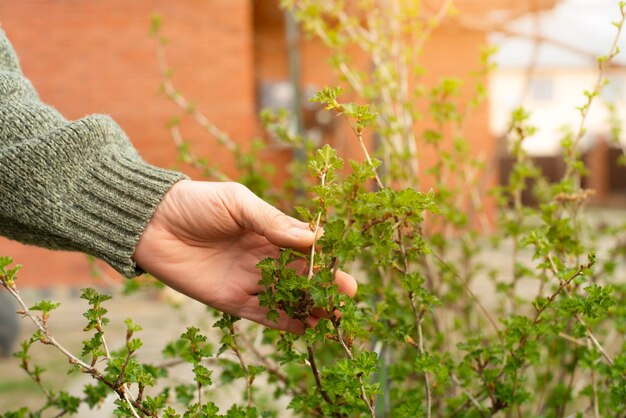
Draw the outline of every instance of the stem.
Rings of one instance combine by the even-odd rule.
[[[599,70],[595,85],[592,91],[587,97],[587,102],[581,109],[581,119],[580,124],[572,145],[571,152],[575,152],[581,140],[585,133],[585,128],[587,117],[595,96],[597,96],[601,91],[604,85],[604,75],[608,66],[612,60],[619,52],[618,43],[621,36],[622,29],[626,20],[626,11],[624,7],[620,5],[620,10],[622,17],[617,26],[617,31],[610,49],[606,61],[598,61]],[[566,179],[572,176],[574,172],[574,168],[572,164],[568,164],[566,171],[563,178]]]
[[[233,343],[231,348],[236,355],[243,370],[246,377],[247,393],[247,397],[248,407],[252,407],[252,384],[254,379],[250,376],[248,367],[237,345],[237,335],[234,329],[234,325],[229,327],[229,331],[233,339]]]
[[[593,393],[593,404],[594,418],[600,418],[599,405],[598,395],[598,391],[595,368],[591,370],[591,374]]]
[[[564,288],[570,284],[573,280],[581,275],[585,268],[589,268],[591,265],[579,265],[577,271],[565,281],[562,281],[556,291],[548,297],[545,303],[538,309],[532,322],[533,327],[541,321],[541,315],[554,301]],[[518,375],[520,369],[525,366],[526,362],[525,361],[514,371],[514,380],[513,397],[515,397],[517,389]],[[529,336],[525,335],[521,339],[517,350],[521,350],[526,344]],[[519,416],[521,416],[521,412],[519,408],[517,410]],[[497,410],[492,412],[497,412]]]
[[[82,372],[90,375],[95,379],[103,383],[115,391],[121,399],[125,400],[129,406],[134,417],[140,418],[135,409],[139,409],[142,413],[148,416],[156,417],[156,415],[147,410],[143,405],[128,397],[125,386],[120,387],[105,379],[97,368],[91,366],[81,360],[59,343],[49,331],[46,323],[36,316],[32,314],[16,289],[6,283],[0,275],[0,282],[16,300],[21,308],[20,313],[30,319],[43,334],[45,338],[40,341],[44,344],[53,346],[59,351],[68,358],[69,362],[80,367]]]
[[[115,383],[115,386],[120,386],[120,383],[123,391],[123,397],[130,409],[132,414],[135,418],[139,418],[139,417],[129,397],[131,395],[129,386],[125,383],[122,383],[126,368],[130,359],[133,353],[129,351],[128,355],[126,357],[125,362],[121,369],[120,373]],[[105,356],[109,362],[112,360],[108,346],[104,334],[101,319],[99,317],[97,321],[98,325],[98,331],[102,332],[102,343],[105,350]]]
[[[359,374],[358,380],[360,387],[360,396],[363,401],[369,409],[371,417],[375,418],[375,409],[373,404],[367,396],[365,390],[364,384],[361,376]],[[340,331],[337,321],[331,321],[335,328],[337,337],[344,352],[349,359],[353,362],[354,358],[352,352],[345,342],[345,341]]]
[[[373,163],[367,150],[364,143],[362,133],[360,132],[355,132],[358,138],[360,146],[363,152],[367,162],[371,167],[373,167]],[[374,171],[375,179],[376,183],[380,190],[384,188],[384,186],[375,169]]]
[[[468,293],[474,300],[478,306],[492,326],[501,340],[502,340],[502,336],[500,334],[500,330],[495,320],[484,306],[478,297],[474,293],[469,286],[466,279],[460,276],[453,267],[436,254],[431,254],[434,258],[448,268],[453,274],[457,278],[462,281],[465,288]]]
[[[320,211],[317,216],[315,222],[313,230],[314,236],[314,242],[311,247],[310,254],[310,260],[309,264],[308,277],[309,282],[313,278],[314,272],[314,264],[317,241],[320,228],[321,217],[322,215],[323,205],[321,205]],[[325,187],[326,171],[324,171],[320,177],[320,183],[322,187]]]
[[[587,336],[589,340],[600,354],[604,357],[607,362],[612,366],[614,366],[614,361],[611,357],[606,351],[598,340],[592,332],[591,330],[580,315],[581,314],[576,314],[576,318],[581,325],[585,327]]]
[[[307,345],[308,361],[314,376],[317,388],[321,395],[324,400],[332,407],[334,405],[331,399],[328,394],[323,388],[322,384],[321,375],[317,367],[315,359],[314,351],[312,345]],[[337,412],[333,412],[333,416],[338,416]]]
[[[451,374],[451,377],[453,381],[459,388],[468,398],[481,413],[481,417],[483,415],[485,411],[484,411],[483,407],[480,403],[462,384],[458,378],[455,374]]]
[[[427,418],[431,418],[432,399],[431,394],[431,390],[430,377],[428,372],[425,372],[424,375],[425,386],[426,396]],[[421,318],[417,324],[418,338],[418,349],[421,355],[424,355],[424,348],[422,326],[422,322],[423,318]],[[412,302],[412,307],[414,305]]]
[[[580,314],[576,313],[575,317],[580,324],[586,329],[586,333],[588,338],[596,349],[605,359],[613,367],[614,362],[610,355],[606,351],[602,345],[595,336]],[[589,266],[585,266],[581,265],[578,270],[576,274],[565,282],[562,282],[557,290],[557,294],[565,287],[575,278],[579,276],[584,268]],[[556,277],[558,271],[554,262],[550,254],[548,254],[547,258],[549,261],[551,270]]]
[[[183,110],[191,115],[197,122],[203,128],[221,144],[226,147],[229,151],[234,152],[238,151],[238,145],[230,138],[228,134],[221,130],[214,124],[177,90],[174,85],[171,78],[170,69],[167,63],[163,42],[157,41],[156,53],[158,63],[163,79],[163,87],[165,92],[170,99]]]
[[[242,334],[238,335],[239,339],[258,361],[262,363],[268,373],[275,377],[284,384],[284,389],[292,393],[293,396],[297,396],[306,395],[306,389],[289,380],[288,376],[284,373],[276,363],[271,362],[269,356],[261,353],[252,341],[249,340]]]
[[[415,319],[418,339],[417,344],[418,351],[422,357],[425,353],[422,323],[425,311],[418,312],[415,302],[413,292],[410,290],[409,295],[410,305]],[[432,401],[430,377],[429,372],[424,372],[424,380],[425,386],[427,418],[431,418]],[[402,234],[399,225],[396,230],[403,262],[403,272],[406,276],[409,272],[409,265],[406,250],[402,241]]]
[[[182,161],[197,169],[202,170],[205,175],[209,176],[213,176],[220,181],[228,182],[235,181],[227,175],[203,162],[190,151],[188,151],[187,154],[182,156]],[[170,133],[175,144],[179,148],[183,146],[185,142],[180,131],[179,126],[175,125],[170,127]]]

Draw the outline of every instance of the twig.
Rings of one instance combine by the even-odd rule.
[[[187,154],[182,157],[183,162],[187,163],[192,167],[203,171],[205,175],[209,175],[213,176],[220,181],[228,182],[233,181],[230,177],[219,170],[209,166],[189,150]],[[185,143],[180,132],[180,129],[178,125],[172,125],[170,128],[170,133],[176,146],[180,149]]]
[[[135,409],[139,409],[144,415],[155,417],[156,415],[147,410],[143,405],[128,397],[125,388],[117,386],[112,382],[105,379],[98,369],[84,362],[74,355],[57,341],[49,332],[47,324],[42,321],[39,317],[33,315],[15,287],[7,285],[3,277],[0,277],[0,282],[16,300],[22,309],[18,312],[29,318],[43,334],[43,338],[40,341],[44,344],[53,346],[69,359],[70,364],[79,366],[82,372],[90,375],[95,379],[103,383],[115,391],[121,399],[125,400],[130,407],[131,411],[136,418],[140,418]]]
[[[571,336],[562,332],[559,332],[559,336],[577,345],[586,347],[587,346],[584,341],[577,338]]]
[[[236,355],[239,361],[241,367],[246,377],[247,393],[247,397],[248,407],[252,407],[252,386],[254,378],[250,376],[249,370],[247,365],[237,345],[237,335],[235,332],[234,325],[229,326],[229,331],[232,337],[233,341],[231,348]]]
[[[321,209],[316,218],[313,230],[314,236],[314,242],[311,247],[310,254],[309,268],[307,277],[309,281],[313,278],[314,272],[314,264],[316,248],[318,236],[320,229],[320,225],[322,213]],[[320,177],[320,183],[322,187],[325,187],[326,171],[324,171]]]
[[[619,52],[618,42],[621,36],[622,29],[626,20],[626,7],[620,4],[620,10],[622,17],[616,26],[617,26],[617,32],[615,36],[611,47],[608,54],[604,60],[598,60],[598,65],[599,69],[597,79],[592,91],[587,94],[587,103],[581,107],[581,119],[580,124],[572,145],[572,153],[576,150],[581,140],[585,133],[585,128],[587,117],[595,96],[600,93],[604,85],[604,75],[608,65]],[[574,166],[569,163],[563,178],[565,179],[570,177],[574,171]]]
[[[339,328],[338,321],[331,320],[336,331],[336,334],[342,348],[347,357],[352,361],[355,359],[351,350],[347,345],[343,337]],[[375,409],[373,404],[367,396],[362,378],[359,374],[358,380],[360,387],[360,394],[361,398],[368,408],[370,412],[371,417],[375,418]]]
[[[592,368],[591,373],[592,384],[593,394],[593,404],[594,418],[600,418],[599,408],[598,389],[597,384],[596,373],[595,369]]]
[[[334,405],[331,399],[328,394],[323,388],[321,379],[321,375],[317,367],[313,347],[309,344],[308,346],[307,344],[308,362],[309,364],[314,376],[317,388],[320,393],[322,397],[331,407]],[[332,412],[334,416],[338,416],[336,412]]]
[[[485,412],[483,407],[480,403],[462,384],[458,378],[455,374],[451,374],[451,377],[453,381],[468,398],[476,407],[481,413],[481,415]]]
[[[262,363],[268,373],[275,377],[285,385],[285,389],[291,392],[295,396],[305,395],[308,392],[304,388],[289,380],[288,376],[283,372],[277,364],[270,361],[269,356],[260,352],[254,343],[248,339],[241,333],[238,338],[255,358]]]
[[[358,138],[360,146],[363,152],[367,162],[370,166],[370,167],[374,167],[374,166],[363,140],[363,137],[361,132],[355,132]],[[384,186],[379,176],[375,169],[374,170],[374,174],[376,183],[379,188],[383,190]]]
[[[163,78],[163,88],[168,97],[177,105],[186,112],[188,112],[199,124],[203,128],[221,144],[225,146],[230,152],[236,152],[239,147],[229,136],[229,135],[220,129],[214,124],[176,89],[172,81],[169,67],[166,60],[163,43],[157,39],[157,44],[156,51],[158,64]]]
[[[465,278],[458,274],[455,269],[440,257],[436,254],[432,254],[433,258],[434,258],[448,268],[456,278],[460,280],[468,293],[477,304],[480,309],[483,313],[486,318],[490,323],[501,340],[503,338],[500,334],[500,330],[495,320],[479,299],[474,293],[469,286]]]
[[[614,366],[614,361],[611,357],[606,351],[594,335],[589,327],[585,322],[578,312],[575,316],[579,323],[586,329],[586,333],[588,338],[597,350],[605,359],[611,366]]]
[[[602,345],[597,339],[593,333],[580,314],[576,313],[575,316],[578,322],[585,328],[587,336],[593,345],[597,350],[605,359],[613,367],[614,362],[610,355],[606,351]],[[572,280],[580,275],[585,267],[590,267],[589,265],[585,266],[581,265],[574,276],[573,276],[565,282],[562,282],[557,290],[557,294],[572,281]],[[558,277],[558,271],[553,259],[549,253],[546,257],[549,262],[550,268],[553,274]]]

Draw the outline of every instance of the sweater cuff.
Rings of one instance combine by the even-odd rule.
[[[78,244],[78,249],[91,254],[105,261],[124,276],[131,278],[143,273],[132,258],[137,244],[150,219],[164,196],[175,183],[187,177],[181,173],[165,170],[149,165],[135,155],[114,154],[99,159],[88,171],[87,178],[76,185],[72,208],[66,219],[68,229],[75,235],[73,241]]]

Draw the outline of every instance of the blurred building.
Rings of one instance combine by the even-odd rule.
[[[608,54],[617,30],[610,22],[621,19],[617,2],[610,0],[563,0],[554,9],[524,16],[512,22],[498,35],[494,35],[492,40],[501,47],[497,59],[499,66],[491,77],[490,94],[491,130],[496,137],[505,138],[512,109],[522,106],[531,112],[530,123],[538,128],[537,134],[525,140],[524,147],[549,176],[555,180],[561,177],[564,168],[560,156],[560,143],[566,131],[577,132],[581,122],[581,113],[576,107],[581,106],[587,101],[583,91],[592,91],[599,77],[597,57]],[[616,161],[626,148],[626,137],[613,138],[615,122],[622,124],[626,119],[626,58],[623,54],[615,57],[605,75],[609,82],[593,103],[586,120],[586,133],[581,142],[581,148],[591,172],[584,184],[596,190],[595,203],[614,205],[626,203],[626,168],[619,166]],[[626,49],[626,41],[622,38],[617,46]]]
[[[165,126],[172,116],[188,117],[159,92],[161,78],[155,55],[155,44],[148,34],[152,13],[163,15],[164,33],[168,39],[167,55],[176,87],[225,132],[242,144],[261,134],[257,113],[261,106],[286,103],[290,96],[287,44],[285,40],[285,16],[279,9],[276,0],[192,0],[182,1],[152,0],[90,0],[68,1],[28,0],[3,0],[0,4],[0,21],[19,54],[24,72],[36,86],[43,100],[59,109],[68,118],[75,119],[90,113],[106,113],[112,115],[122,126],[146,160],[159,166],[174,166],[176,159],[176,148]],[[460,12],[458,16],[435,31],[423,58],[429,71],[425,81],[433,83],[441,76],[465,77],[478,67],[479,49],[486,44],[488,29],[479,25],[487,22],[495,26],[526,13],[553,7],[556,0],[460,0],[454,3]],[[21,276],[24,285],[41,286],[84,283],[88,279],[90,268],[85,255],[47,251],[0,239],[0,255],[10,255],[25,266]],[[328,84],[337,84],[336,78],[326,63],[328,53],[318,41],[301,38],[298,48],[301,59],[301,84],[306,92]],[[234,173],[233,162],[229,154],[192,122],[183,125],[183,136],[190,141],[199,155],[207,155],[227,172]],[[468,122],[469,140],[487,156],[495,154],[496,144],[489,128],[488,104],[479,108]],[[343,155],[360,158],[340,129],[329,133],[333,143]],[[282,164],[291,157],[289,149],[270,150],[266,158]],[[435,11],[443,4],[441,0],[423,1],[426,10]]]

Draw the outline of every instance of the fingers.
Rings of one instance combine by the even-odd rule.
[[[242,311],[235,313],[239,316],[253,321],[270,328],[278,329],[301,335],[304,334],[305,328],[304,324],[300,321],[289,317],[285,312],[279,310],[279,317],[277,322],[271,321],[267,319],[267,315],[268,309],[260,306],[258,297],[250,297]]]
[[[319,320],[323,318],[328,319],[331,314],[322,308],[313,308],[310,315],[306,320],[306,326],[301,321],[288,317],[285,312],[279,311],[279,317],[278,322],[274,322],[267,319],[267,315],[268,309],[260,306],[257,295],[251,296],[242,312],[238,312],[235,314],[272,328],[279,329],[298,334],[303,334],[306,328],[315,328]],[[357,290],[357,282],[352,276],[342,271],[337,271],[335,278],[339,292],[345,294],[350,297],[354,297]],[[334,314],[337,318],[342,315],[336,310]]]
[[[236,217],[236,221],[245,228],[265,237],[273,244],[279,247],[301,249],[309,247],[314,243],[314,235],[308,224],[286,215],[261,199],[244,186],[233,183],[231,204],[235,210],[231,212],[232,216]]]
[[[357,283],[354,277],[345,272],[338,270],[335,276],[335,281],[338,286],[338,291],[350,297],[354,297],[357,291],[358,287]]]

